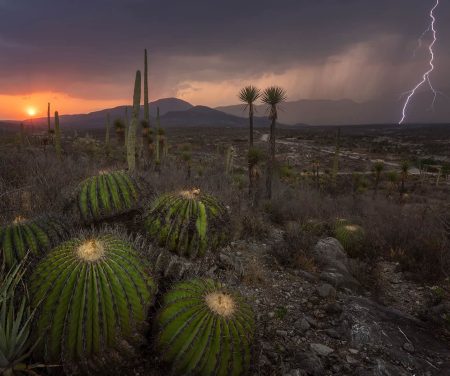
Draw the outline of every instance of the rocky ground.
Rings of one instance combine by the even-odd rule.
[[[220,267],[209,271],[239,289],[253,303],[258,319],[258,334],[253,374],[258,375],[318,375],[369,375],[380,376],[409,375],[450,375],[450,337],[445,335],[442,322],[443,312],[450,312],[448,304],[442,303],[429,310],[431,291],[405,279],[392,263],[384,263],[380,265],[381,296],[376,299],[359,284],[349,271],[349,260],[339,243],[333,238],[322,239],[313,250],[314,259],[321,269],[314,274],[299,270],[284,269],[276,265],[270,254],[270,249],[277,241],[281,241],[280,236],[274,236],[272,241],[265,244],[259,242],[237,241],[223,251],[220,257]]]

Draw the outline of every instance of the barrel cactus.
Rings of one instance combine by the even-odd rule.
[[[339,241],[345,250],[350,256],[354,257],[358,256],[363,245],[365,234],[364,230],[361,226],[349,223],[350,222],[341,222],[335,226],[334,233],[335,238]]]
[[[158,330],[156,341],[164,361],[172,363],[174,373],[182,375],[190,374],[215,376],[220,375],[242,375],[249,371],[251,356],[251,347],[255,327],[253,310],[244,301],[242,297],[226,289],[218,282],[208,279],[198,279],[179,283],[164,296],[162,307],[156,318]]]
[[[86,222],[91,222],[123,213],[132,209],[136,205],[138,197],[138,192],[137,187],[133,180],[126,172],[119,171],[113,172],[103,172],[96,176],[91,177],[82,182],[78,189],[78,206],[82,219]]]
[[[10,224],[0,229],[0,251],[2,263],[9,267],[23,259],[28,252],[36,254],[46,251],[63,239],[69,233],[61,220],[51,217],[42,217],[29,220],[19,216]]]
[[[198,188],[175,193],[165,194],[157,198],[147,214],[145,224],[150,236],[156,239],[160,245],[180,255],[192,258],[199,256],[203,256],[208,248],[216,247],[224,243],[229,238],[229,216],[226,207],[212,196],[202,193]]]
[[[30,280],[30,294],[33,298],[32,307],[38,307],[35,328],[35,335],[43,339],[39,342],[37,352],[46,359],[53,361],[61,361],[68,362],[80,359],[87,359],[104,350],[114,347],[120,337],[126,338],[132,335],[146,319],[148,306],[152,303],[156,285],[148,275],[131,244],[113,235],[93,235],[90,239],[82,237],[69,240],[53,250],[39,263]]]

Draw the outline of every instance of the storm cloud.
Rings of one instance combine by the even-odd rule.
[[[313,98],[333,99],[348,98],[361,101],[388,96],[397,97],[418,79],[427,62],[425,45],[413,55],[419,35],[428,27],[428,13],[435,0],[282,0],[278,1],[158,0],[39,0],[0,0],[0,95],[25,95],[39,91],[64,93],[75,98],[113,100],[129,98],[134,71],[142,66],[143,48],[149,49],[150,63],[151,97],[178,96],[197,104],[216,105],[234,103],[237,89],[248,81],[258,85],[281,84],[287,88],[290,99]],[[438,88],[444,91],[449,87],[450,59],[450,24],[446,19],[450,13],[450,2],[443,1],[438,11],[439,41],[436,45],[436,71],[432,77]]]

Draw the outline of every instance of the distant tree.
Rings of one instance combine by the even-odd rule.
[[[257,100],[261,97],[260,89],[250,85],[245,87],[241,89],[238,96],[241,101],[246,104],[245,109],[249,108],[248,109],[249,113],[249,152],[253,148],[254,142],[254,130],[253,132],[254,124],[254,105]],[[252,171],[254,167],[251,165],[251,161],[252,160],[248,159],[248,165],[249,187],[249,196],[252,197],[254,188],[254,180],[252,176]]]
[[[275,162],[275,137],[276,123],[278,116],[278,105],[286,100],[287,98],[286,92],[282,87],[273,86],[265,89],[262,95],[262,100],[265,104],[269,106],[269,118],[271,121],[270,131],[269,146],[269,156],[267,164],[266,189],[266,195],[267,199],[272,199],[272,186],[273,174]]]

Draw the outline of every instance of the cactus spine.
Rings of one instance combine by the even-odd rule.
[[[55,150],[58,158],[60,159],[62,155],[61,140],[61,134],[59,120],[59,116],[58,111],[55,111]]]
[[[139,117],[141,94],[141,72],[138,70],[136,73],[133,100],[133,109],[132,118],[128,133],[127,144],[127,158],[128,168],[131,172],[135,170],[136,164],[136,134],[138,125]]]
[[[111,114],[107,113],[106,122],[106,128],[105,143],[105,147],[106,155],[109,155],[110,153],[110,115]]]

